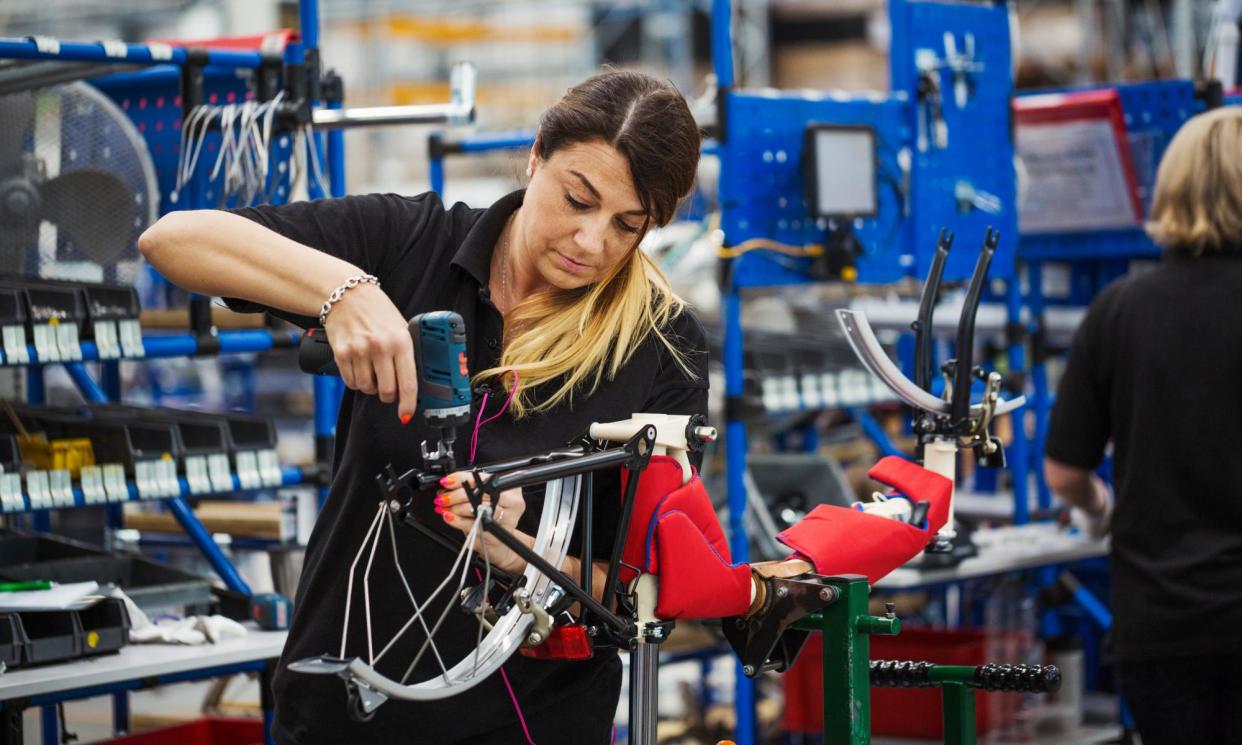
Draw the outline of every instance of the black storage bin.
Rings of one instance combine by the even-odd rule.
[[[90,607],[77,612],[83,635],[82,655],[87,657],[116,652],[127,643],[131,622],[124,601],[118,598],[106,598]]]
[[[0,572],[4,566],[50,561],[69,558],[98,557],[107,556],[105,552],[87,545],[60,538],[53,538],[48,536],[9,532],[0,532]]]
[[[212,600],[210,583],[204,578],[153,562],[142,557],[123,555],[103,555],[98,557],[65,559],[0,567],[0,580],[14,581],[48,579],[62,583],[92,581],[119,586],[142,609],[190,605],[208,605]]]
[[[106,552],[99,548],[65,538],[0,530],[0,581],[50,580],[62,583],[92,581],[119,586],[141,609],[162,609],[174,606],[206,606],[212,602],[211,585],[207,579],[139,556]]]
[[[77,613],[73,611],[29,611],[16,613],[19,619],[27,640],[25,664],[34,665],[73,659],[81,656],[83,647],[82,630]]]
[[[28,644],[19,618],[16,613],[0,613],[0,661],[8,668],[19,667],[24,663]]]

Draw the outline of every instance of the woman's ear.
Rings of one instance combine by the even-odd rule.
[[[541,160],[539,155],[541,147],[540,137],[538,133],[531,147],[528,159],[528,165],[526,171],[527,178],[532,177],[539,166]]]

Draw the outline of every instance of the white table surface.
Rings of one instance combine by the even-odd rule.
[[[955,567],[927,570],[904,567],[895,570],[876,584],[881,589],[903,589],[968,579],[1104,556],[1108,553],[1108,539],[1093,539],[1078,533],[1072,533],[1054,524],[1039,523],[1020,526],[1009,526],[976,530],[973,537],[979,552],[977,556],[966,559]]]
[[[245,638],[198,646],[159,644],[128,644],[117,653],[35,667],[11,669],[0,675],[0,701],[194,670],[274,658],[280,656],[288,631],[262,631],[252,628]]]

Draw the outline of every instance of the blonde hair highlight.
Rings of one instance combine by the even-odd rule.
[[[1237,158],[1242,149],[1242,106],[1227,106],[1194,116],[1176,133],[1162,158],[1157,174],[1150,219],[1145,230],[1153,241],[1170,252],[1200,255],[1242,244],[1242,159]]]
[[[603,280],[583,288],[538,293],[522,301],[505,315],[505,342],[499,365],[479,373],[475,380],[501,379],[512,392],[514,372],[518,381],[509,410],[515,419],[548,410],[563,402],[572,403],[575,393],[593,394],[605,379],[612,380],[650,335],[655,335],[688,377],[695,378],[684,357],[664,331],[670,321],[685,309],[685,303],[674,291],[652,258],[636,247]],[[537,402],[532,399],[536,389],[555,383],[554,391]]]

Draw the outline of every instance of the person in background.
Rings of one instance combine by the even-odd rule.
[[[1079,513],[1093,534],[1111,533],[1110,573],[1112,610],[1111,651],[1119,665],[1120,681],[1144,745],[1242,743],[1242,613],[1242,107],[1226,107],[1200,114],[1187,122],[1172,140],[1159,166],[1147,232],[1165,250],[1157,268],[1114,281],[1094,300],[1074,338],[1053,409],[1045,453],[1045,472],[1050,488]],[[1111,441],[1115,494],[1093,472],[1101,463]]]

